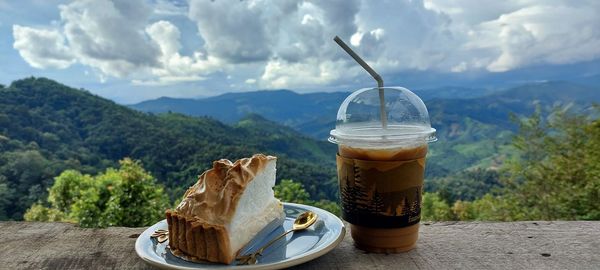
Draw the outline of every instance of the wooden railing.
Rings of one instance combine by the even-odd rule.
[[[297,269],[600,269],[600,222],[556,222],[539,221],[531,222],[489,223],[485,222],[431,223],[422,222],[420,236],[417,248],[409,252],[400,254],[369,254],[355,248],[349,233],[338,247],[326,255],[307,263],[297,266]],[[12,222],[0,222],[0,269],[153,269],[136,255],[134,245],[136,238],[145,228],[127,228],[117,227],[102,229],[86,229],[64,223]]]

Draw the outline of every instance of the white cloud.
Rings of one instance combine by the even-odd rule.
[[[478,28],[480,32],[478,37],[470,42],[470,46],[486,48],[499,51],[499,55],[486,67],[491,71],[505,71],[524,66],[541,63],[560,64],[565,64],[594,59],[600,57],[600,17],[597,10],[581,7],[557,6],[532,6],[502,15],[498,19],[480,24]]]
[[[204,48],[207,54],[222,60],[226,69],[236,68],[241,64],[261,63],[263,72],[256,83],[261,87],[272,88],[319,85],[341,78],[346,65],[350,64],[331,40],[336,35],[350,37],[357,29],[352,19],[359,10],[360,1],[297,1],[293,0],[281,1],[199,1],[190,2],[190,19],[196,22],[200,35],[205,42]]]
[[[463,61],[464,62],[462,62],[451,68],[451,71],[454,72],[459,73],[467,70],[467,63]]]
[[[190,4],[190,10],[189,15],[191,19],[197,23],[199,32],[205,42],[204,47],[209,54],[228,62],[237,63],[253,61],[265,61],[269,56],[270,45],[260,16],[265,12],[259,8],[254,1],[239,1],[235,2],[225,1],[214,1],[192,0]]]
[[[600,29],[596,26],[600,24],[600,2],[592,0],[577,1],[557,0],[519,0],[499,1],[459,0],[425,0],[425,6],[439,13],[447,13],[452,21],[450,32],[455,33],[468,33],[460,38],[460,42],[454,53],[462,59],[457,61],[463,70],[484,68],[493,72],[502,72],[518,68],[539,64],[566,64],[596,59],[600,57]]]
[[[312,87],[322,85],[327,85],[345,78],[356,76],[358,68],[351,69],[347,69],[347,63],[344,61],[325,61],[315,58],[311,58],[305,61],[293,63],[275,60],[269,61],[261,78],[260,85],[264,88],[287,88],[291,86],[295,86]]]
[[[427,9],[434,10],[440,13],[444,13],[450,16],[454,23],[470,25],[476,25],[483,22],[494,20],[503,14],[509,13],[521,8],[542,3],[547,3],[554,0],[506,0],[502,1],[492,0],[423,0],[424,4]]]
[[[68,47],[66,46],[64,37],[60,32],[56,30],[38,29],[16,25],[13,25],[14,48],[19,51],[20,55],[33,67],[42,69],[49,68],[54,68],[63,69],[69,67],[74,61],[73,55],[69,51]]]
[[[145,1],[139,0],[126,1],[92,0],[83,0],[59,6],[65,34],[71,50],[76,54],[79,62],[98,69],[104,74],[117,77],[125,77],[140,69],[157,66],[158,47],[147,38],[142,31],[152,11]]]
[[[169,84],[181,82],[201,80],[204,79],[200,74],[207,74],[222,69],[222,60],[212,56],[207,56],[199,51],[194,52],[193,56],[182,56],[179,52],[181,48],[180,39],[180,32],[178,28],[170,22],[161,20],[147,27],[146,32],[150,37],[160,48],[161,53],[159,59],[160,66],[151,69],[151,73],[159,78],[149,80],[146,84]],[[138,80],[138,84],[144,81]]]
[[[139,0],[133,1],[83,0],[59,6],[61,19],[57,26],[61,30],[48,30],[15,26],[13,33],[15,37],[14,46],[28,63],[35,67],[56,67],[63,68],[76,61],[97,71],[99,80],[104,83],[108,77],[129,78],[135,85],[160,85],[203,80],[202,75],[219,70],[222,60],[198,51],[193,52],[191,56],[184,56],[179,53],[181,46],[179,29],[171,23],[163,20],[153,23],[149,23],[152,10],[145,1]],[[170,6],[162,0],[156,4],[163,9]]]
[[[188,7],[186,2],[184,1],[159,0],[153,0],[153,8],[154,6],[153,12],[158,15],[175,16],[186,16]]]
[[[132,80],[132,84],[134,85],[157,86],[167,85],[185,82],[190,82],[204,80],[205,78],[195,75],[190,75],[188,76],[162,76],[157,79],[144,80],[136,79]]]
[[[306,0],[279,0],[216,1],[191,0],[189,4],[179,1],[155,0],[82,0],[60,6],[60,21],[50,28],[13,26],[14,47],[30,65],[40,68],[64,68],[76,62],[89,67],[102,78],[111,77],[127,78],[137,85],[162,85],[204,80],[218,86],[229,85],[270,88],[318,87],[350,82],[366,74],[331,40],[336,34],[349,42],[358,53],[384,77],[407,71],[468,72],[474,70],[501,72],[534,65],[572,63],[600,58],[600,1],[534,0],[483,1],[475,0],[404,0],[392,1],[342,0],[328,1]],[[190,25],[194,25],[198,35],[181,34],[190,32]]]

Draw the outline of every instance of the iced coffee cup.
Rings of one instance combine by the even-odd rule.
[[[431,127],[427,110],[421,99],[409,90],[401,87],[360,89],[346,98],[338,110],[336,128],[331,131],[329,141],[338,144],[337,167],[343,218],[350,223],[352,237],[356,246],[367,251],[381,253],[394,253],[407,251],[415,247],[418,236],[425,163],[429,143],[435,141],[435,130]],[[382,111],[381,100],[386,100]]]

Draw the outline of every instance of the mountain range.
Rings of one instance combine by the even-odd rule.
[[[130,105],[130,107],[141,111],[155,113],[176,112],[192,116],[209,116],[225,123],[235,123],[248,114],[257,114],[271,120],[291,127],[307,135],[323,140],[328,136],[329,130],[333,128],[338,108],[341,103],[351,92],[345,92],[317,93],[299,94],[290,90],[259,91],[240,93],[228,93],[213,97],[194,99],[163,97]],[[436,98],[459,98],[463,99],[481,97],[493,92],[496,90],[458,87],[446,87],[414,91],[424,100],[428,100]]]
[[[511,113],[518,117],[530,115],[537,107],[546,112],[551,111],[553,107],[562,107],[577,111],[587,110],[593,102],[600,102],[600,91],[599,87],[585,85],[562,81],[531,83],[507,89],[484,89],[457,87],[447,87],[413,91],[423,99],[428,109],[433,127],[437,129],[438,142],[431,145],[428,176],[441,176],[473,167],[496,167],[511,150],[507,147],[517,126],[511,118]],[[325,140],[334,127],[338,107],[349,94],[345,92],[300,94],[287,90],[276,90],[239,93],[229,93],[213,97],[198,99],[161,98],[130,105],[131,108],[152,113],[177,112],[194,116],[208,116],[227,123],[233,123],[249,113],[261,115],[266,118],[294,129],[318,140]]]
[[[180,196],[187,187],[195,181],[198,174],[210,167],[212,161],[222,158],[236,159],[261,152],[278,156],[277,180],[291,179],[302,183],[313,199],[337,200],[337,188],[335,158],[336,146],[325,141],[330,129],[334,127],[337,108],[348,93],[323,93],[301,94],[286,90],[228,94],[196,100],[184,100],[164,98],[133,105],[137,110],[123,106],[80,89],[75,89],[45,78],[28,78],[15,81],[7,87],[0,87],[0,219],[20,219],[25,209],[33,203],[44,199],[54,177],[65,169],[75,169],[88,174],[95,174],[109,167],[116,167],[119,159],[130,157],[141,161],[144,167],[164,185],[172,199]],[[476,90],[465,88],[439,89],[434,92],[416,92],[423,97],[428,108],[432,124],[438,131],[439,140],[431,145],[426,172],[428,183],[436,183],[435,179],[475,168],[494,169],[511,153],[510,140],[518,126],[510,120],[510,114],[520,117],[530,115],[537,107],[546,112],[557,106],[577,112],[586,112],[594,102],[600,102],[599,88],[564,82],[547,82],[525,85],[504,90]],[[202,112],[208,116],[196,116]]]
[[[163,97],[130,105],[128,106],[141,111],[155,113],[176,112],[192,116],[208,116],[226,123],[234,123],[248,114],[258,114],[268,119],[293,128],[300,132],[321,140],[326,139],[330,130],[334,127],[338,107],[351,92],[313,93],[299,94],[290,90],[264,90],[244,93],[228,93],[213,97],[193,99]],[[484,123],[501,124],[504,129],[512,125],[507,115],[511,112],[519,114],[532,112],[536,104],[546,107],[568,105],[572,103],[582,105],[600,101],[600,91],[595,87],[560,81],[527,84],[507,89],[483,89],[459,87],[447,87],[419,90],[414,91],[427,105],[433,124],[437,121],[445,127],[444,123],[455,121],[457,117],[468,117],[479,120]]]
[[[228,125],[207,117],[192,117],[174,113],[152,115],[134,110],[81,90],[75,89],[45,78],[30,78],[12,82],[10,86],[0,88],[0,219],[20,219],[25,209],[35,202],[44,199],[47,189],[53,182],[53,178],[65,169],[75,169],[88,174],[95,174],[109,167],[117,167],[119,159],[130,157],[141,161],[144,167],[166,187],[172,199],[178,198],[197,179],[197,175],[211,167],[213,161],[223,158],[234,160],[257,153],[263,153],[277,156],[277,179],[291,179],[302,183],[313,199],[335,199],[337,192],[337,181],[335,177],[335,145],[309,138],[290,128],[265,119],[257,114],[247,115],[235,123]]]

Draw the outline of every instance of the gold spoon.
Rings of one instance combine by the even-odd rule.
[[[258,256],[261,256],[265,249],[274,243],[281,238],[288,234],[292,232],[304,230],[308,228],[316,222],[319,216],[315,213],[310,211],[306,211],[298,216],[295,220],[291,229],[275,238],[270,241],[255,252],[235,258],[241,262],[237,263],[241,265],[246,264],[256,264]]]

